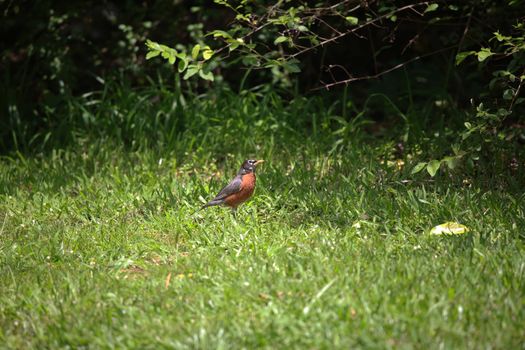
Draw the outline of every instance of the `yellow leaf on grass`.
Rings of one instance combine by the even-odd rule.
[[[165,286],[166,290],[168,288],[170,284],[171,276],[172,275],[171,272],[169,272],[165,280]]]
[[[430,234],[437,235],[445,234],[454,235],[463,234],[469,231],[469,229],[464,225],[454,222],[445,222],[445,223],[435,226],[430,232]]]

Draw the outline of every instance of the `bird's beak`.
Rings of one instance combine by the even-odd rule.
[[[258,160],[253,164],[256,165],[257,165],[264,162],[264,160]]]

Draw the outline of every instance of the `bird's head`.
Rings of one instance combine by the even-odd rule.
[[[257,165],[265,161],[263,160],[255,160],[249,159],[251,160],[245,160],[243,163],[239,172],[239,174],[243,175],[245,174],[254,173]]]

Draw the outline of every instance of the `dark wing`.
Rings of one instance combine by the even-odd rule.
[[[240,191],[241,189],[242,180],[241,176],[236,176],[231,182],[220,191],[214,199],[210,201],[201,208],[205,208],[211,206],[220,205],[224,203],[225,198],[231,195]]]
[[[240,176],[236,176],[231,182],[220,191],[214,199],[215,200],[222,200],[231,195],[240,191],[241,189],[242,180]]]

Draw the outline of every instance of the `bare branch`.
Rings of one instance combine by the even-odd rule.
[[[405,46],[401,52],[401,55],[403,55],[408,48],[413,44],[428,27],[428,24],[420,31],[411,39],[409,41]]]
[[[335,86],[344,84],[347,85],[352,82],[364,80],[369,80],[378,78],[386,74],[403,67],[411,63],[420,59],[440,53],[457,47],[457,45],[452,45],[432,52],[424,55],[414,57],[411,59],[396,65],[388,69],[376,74],[372,75],[357,77],[352,78],[324,85],[311,90],[329,89]]]
[[[524,80],[520,78],[520,82],[516,91],[514,94],[508,109],[509,112],[513,110],[512,109],[516,100],[516,99],[519,94],[522,86],[522,84]],[[525,75],[525,69],[524,69],[521,76]]]
[[[474,9],[474,7],[473,6],[468,16],[467,22],[464,29],[463,33],[458,45],[458,54],[461,49],[462,49],[463,43],[470,27],[471,19],[472,21],[472,16]]]
[[[342,33],[336,29],[334,28],[325,21],[320,18],[321,17],[315,17],[316,20],[324,24],[334,32],[338,34],[336,35],[341,35]]]
[[[331,71],[333,67],[334,68],[338,68],[344,71],[345,73],[349,78],[349,79],[352,78],[352,74],[350,74],[350,73],[344,66],[336,64],[331,64],[333,65],[329,65],[328,70]],[[335,79],[334,80],[335,82]]]
[[[399,8],[384,15],[375,18],[360,25],[353,29],[335,36],[329,39],[323,41],[318,44],[308,47],[308,48],[288,56],[290,58],[294,58],[307,52],[335,41],[341,38],[357,31],[367,26],[383,20],[384,19],[391,17],[391,16],[409,9],[412,9],[418,6],[424,5],[428,5],[428,2],[421,2],[415,4],[407,5]]]

